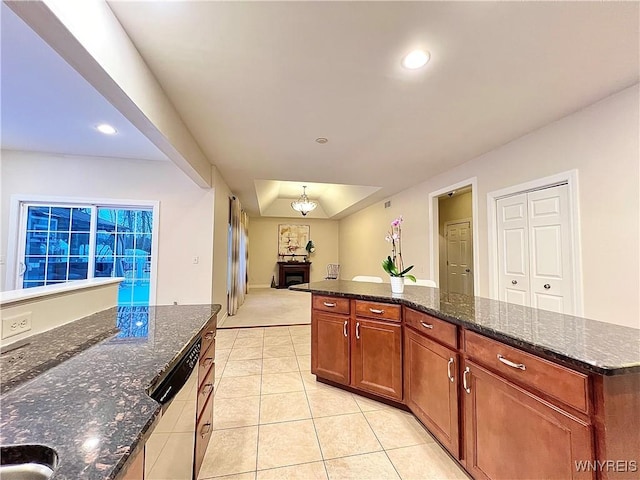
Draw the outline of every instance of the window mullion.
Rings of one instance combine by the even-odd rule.
[[[88,271],[87,278],[95,278],[95,258],[97,235],[97,211],[98,209],[96,205],[91,205],[90,233],[89,240],[89,254]]]

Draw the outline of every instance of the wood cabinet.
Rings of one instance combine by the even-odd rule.
[[[403,399],[402,356],[402,342],[401,325],[396,323],[365,319],[356,316],[355,325],[353,329],[351,362],[352,380],[351,385],[356,388],[373,393],[399,401]]]
[[[350,320],[348,315],[338,315],[314,310],[312,317],[311,372],[319,377],[349,386],[350,380],[350,343],[349,326]]]
[[[592,429],[588,422],[570,414],[545,400],[478,365],[471,361],[466,361],[463,369],[464,395],[464,426],[465,465],[468,472],[476,479],[494,479],[523,480],[536,478],[545,479],[594,479],[594,472],[577,470],[576,462],[594,460]]]
[[[404,378],[405,396],[405,402],[414,414],[449,451],[453,455],[459,459],[459,424],[458,401],[459,384],[457,376],[458,361],[459,355],[450,348],[441,345],[430,339],[425,335],[406,327],[405,332]]]
[[[637,412],[640,407],[640,373],[606,376],[567,367],[450,322],[401,305],[345,297],[314,294],[312,300],[312,372],[320,378],[386,399],[404,403],[474,479],[510,480],[547,479],[600,480],[637,478],[640,444]]]
[[[202,347],[199,358],[198,369],[198,387],[196,404],[195,435],[193,471],[193,478],[197,479],[202,462],[212,433],[213,415],[213,387],[215,375],[215,351],[216,315],[206,326],[202,334]]]
[[[403,397],[402,362],[402,337],[399,310],[400,306],[373,303],[369,302],[356,307],[355,300],[349,301],[345,299],[314,295],[312,301],[312,317],[311,372],[320,378],[379,395],[400,402]],[[380,316],[380,320],[355,316],[360,309],[366,314]],[[391,315],[392,321],[385,321],[386,315]]]

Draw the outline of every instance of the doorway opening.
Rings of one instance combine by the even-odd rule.
[[[477,206],[476,181],[475,177],[430,193],[429,198],[429,206],[431,222],[431,278],[435,280],[442,292],[469,295],[473,296],[478,292],[477,279],[478,268],[477,243],[475,232],[477,232]]]

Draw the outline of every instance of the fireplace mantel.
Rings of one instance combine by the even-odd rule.
[[[282,261],[278,261],[278,284],[277,288],[287,288],[292,285],[303,283],[309,283],[310,268],[311,262]]]

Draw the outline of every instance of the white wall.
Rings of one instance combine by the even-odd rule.
[[[423,278],[430,271],[429,254],[430,247],[428,197],[430,193],[471,177],[477,177],[478,217],[479,263],[479,290],[476,295],[489,297],[487,213],[487,193],[496,190],[573,169],[578,169],[579,201],[581,227],[585,317],[640,328],[640,254],[639,212],[640,198],[639,175],[639,88],[635,85],[577,112],[472,160],[392,197],[392,208],[384,209],[382,202],[341,220],[339,249],[344,278],[357,274],[383,275],[380,262],[390,251],[384,236],[390,222],[400,214],[404,214],[403,239],[403,257],[406,265],[416,264],[415,275]],[[368,242],[361,241],[366,234]]]
[[[9,229],[9,201],[12,194],[22,194],[108,199],[151,200],[160,202],[157,285],[156,304],[187,303],[211,303],[213,291],[214,190],[200,188],[171,162],[166,162],[63,156],[50,154],[2,151],[1,176],[1,197],[2,231],[0,237],[0,255],[6,256],[8,234],[16,234]],[[4,291],[5,275],[1,271],[2,289]],[[218,179],[221,191],[226,186],[222,180]],[[193,256],[199,257],[199,263],[193,264]]]

